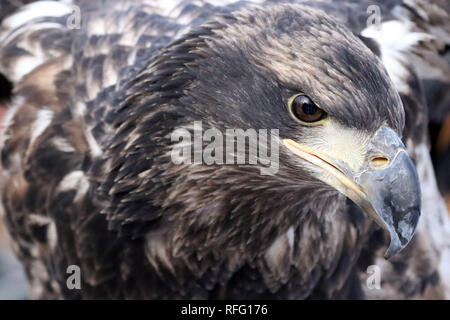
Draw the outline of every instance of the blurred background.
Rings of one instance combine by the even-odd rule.
[[[11,299],[28,299],[28,287],[25,275],[22,266],[13,254],[5,227],[1,217],[2,214],[0,209],[0,300]],[[9,98],[9,94],[11,89],[11,86],[4,77],[0,76],[0,124],[2,123],[2,120],[7,109],[6,102]],[[0,135],[2,134],[4,128],[0,125]]]
[[[10,247],[8,239],[2,222],[0,220],[0,300],[11,299],[28,299],[28,287],[23,269],[19,262],[15,257]]]

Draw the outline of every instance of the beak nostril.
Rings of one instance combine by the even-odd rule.
[[[371,160],[372,167],[373,165],[376,168],[381,168],[386,167],[389,161],[386,157],[376,157]]]

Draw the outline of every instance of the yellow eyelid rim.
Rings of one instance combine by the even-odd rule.
[[[324,124],[330,121],[330,117],[328,113],[327,112],[327,116],[323,119],[315,122],[306,122],[299,119],[293,114],[291,106],[293,100],[299,96],[307,96],[306,94],[302,93],[298,93],[289,98],[287,106],[288,111],[291,117],[292,118],[297,122],[303,125],[307,126],[312,127]],[[318,108],[322,110],[326,113],[320,106],[316,104]]]

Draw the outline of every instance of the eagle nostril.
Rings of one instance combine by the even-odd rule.
[[[389,159],[385,157],[379,156],[380,157],[375,157],[371,159],[371,162],[372,166],[379,169],[383,168],[387,166],[389,162]]]

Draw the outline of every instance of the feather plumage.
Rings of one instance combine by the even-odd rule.
[[[436,186],[427,146],[427,98],[423,83],[431,73],[415,68],[419,64],[436,71],[431,78],[445,85],[448,73],[441,73],[442,32],[449,30],[440,10],[429,11],[418,2],[405,1],[381,7],[388,20],[377,29],[365,28],[365,3],[292,1],[301,5],[311,26],[309,32],[319,39],[323,32],[335,32],[336,48],[345,44],[369,60],[370,67],[349,55],[338,56],[364,68],[379,67],[372,73],[354,70],[364,84],[368,73],[373,77],[375,91],[387,86],[381,63],[368,53],[370,49],[379,56],[401,97],[406,113],[404,140],[417,165],[424,192],[423,217],[415,239],[405,251],[391,261],[381,261],[388,238],[352,204],[313,180],[296,181],[295,188],[284,183],[292,178],[288,171],[276,177],[263,177],[244,167],[230,171],[204,166],[173,169],[167,161],[167,137],[184,118],[207,117],[215,112],[184,108],[210,97],[207,92],[221,89],[216,78],[193,89],[188,86],[197,76],[191,71],[199,64],[198,57],[214,56],[216,50],[226,51],[237,43],[248,43],[241,51],[258,48],[277,62],[277,43],[268,36],[264,39],[252,39],[255,18],[262,20],[265,11],[255,3],[230,1],[227,5],[206,1],[80,1],[73,1],[82,11],[82,29],[68,29],[67,18],[72,12],[70,3],[39,2],[23,7],[15,14],[5,19],[0,30],[0,72],[14,83],[14,95],[6,122],[8,126],[2,149],[2,202],[8,227],[31,283],[34,298],[261,298],[362,298],[419,298],[431,292],[437,297],[449,297],[450,280],[444,271],[449,269],[450,235],[448,216]],[[207,71],[217,67],[222,78],[233,78],[248,62],[243,52],[232,61],[237,65],[228,69],[226,59],[201,62]],[[376,261],[383,267],[383,291],[365,291],[365,268]],[[67,265],[79,265],[82,271],[82,290],[69,290],[65,285]],[[373,110],[342,109],[342,118],[351,115],[368,125],[380,122]],[[342,98],[351,97],[362,105],[367,97],[343,83]],[[399,110],[385,108],[385,119],[393,119],[392,127],[401,128]],[[345,78],[347,67],[338,58],[333,69],[324,70]],[[280,62],[274,75],[288,83],[292,77]],[[242,75],[248,83],[265,88],[256,72]],[[28,13],[40,6],[56,6],[57,10],[37,16]],[[319,202],[308,190],[315,184],[325,200]],[[315,17],[330,29],[315,31]],[[244,113],[233,124],[246,126]],[[263,62],[262,53],[254,51],[251,57]],[[195,91],[190,97],[183,100],[183,90]],[[206,194],[198,181],[208,181]],[[267,1],[275,7],[287,1]],[[322,90],[333,90],[324,80]],[[392,26],[398,31],[385,38]],[[323,11],[338,20],[339,24],[325,15]],[[349,29],[367,45],[357,41]],[[237,21],[241,28],[228,27]],[[262,127],[269,120],[260,118]]]

